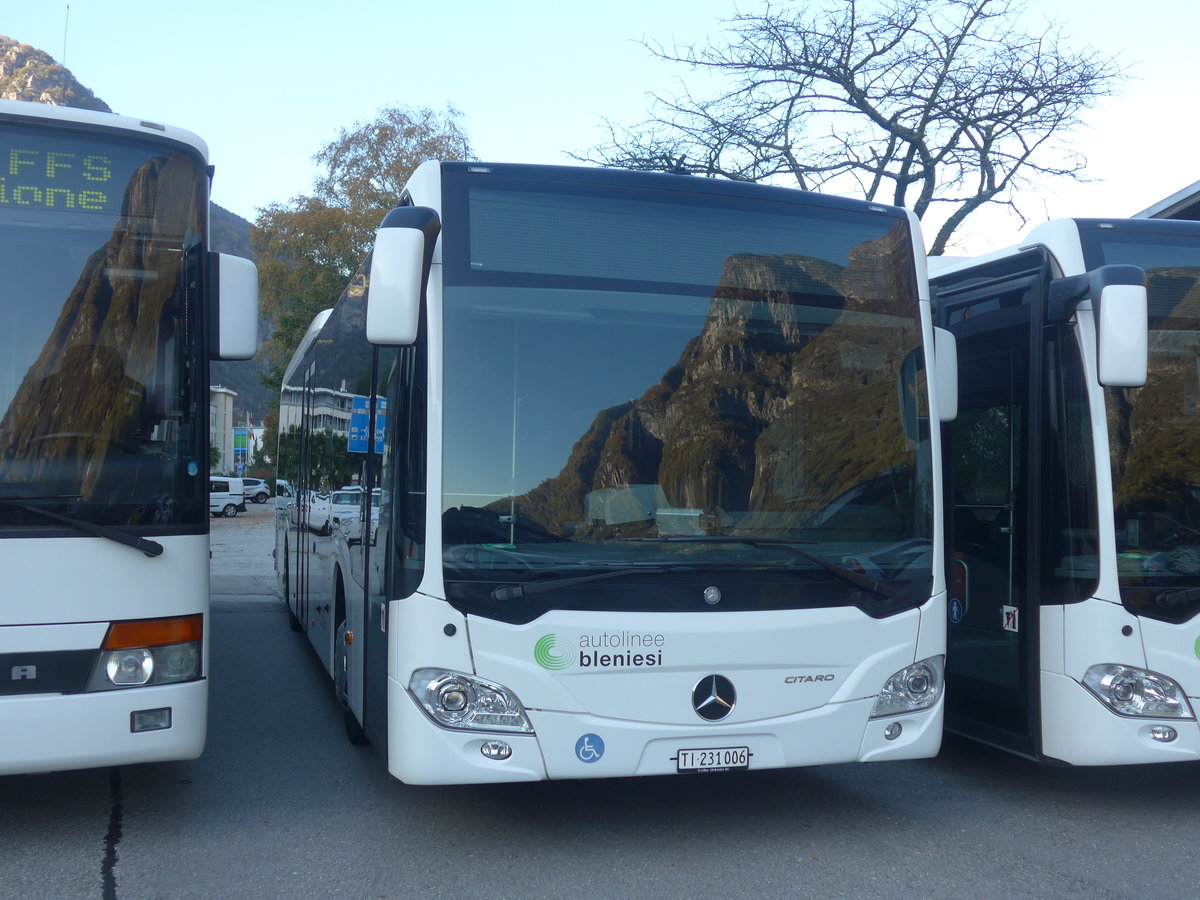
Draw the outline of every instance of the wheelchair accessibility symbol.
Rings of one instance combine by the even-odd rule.
[[[597,734],[589,733],[580,737],[575,746],[575,754],[580,761],[586,763],[594,763],[600,760],[604,753],[605,747],[603,740]]]

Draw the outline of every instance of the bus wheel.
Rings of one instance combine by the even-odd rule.
[[[345,639],[347,624],[343,618],[336,629],[335,642],[335,692],[344,712],[344,726],[347,738],[352,745],[362,745],[367,743],[367,738],[349,705],[348,686],[348,676],[349,656]]]
[[[290,546],[285,542],[284,551],[284,558],[282,578],[283,584],[282,596],[289,622],[289,629],[294,632],[302,632],[302,626],[291,606],[290,599]]]
[[[357,746],[364,745],[368,743],[365,733],[353,713],[349,708],[344,708],[344,725],[347,738],[350,744]]]

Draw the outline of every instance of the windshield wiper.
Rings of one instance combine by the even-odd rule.
[[[561,588],[632,574],[662,574],[681,568],[693,568],[689,566],[685,567],[641,566],[619,568],[608,571],[590,573],[585,575],[558,577],[524,584],[497,586],[491,593],[491,599],[498,601],[508,601],[521,599]]]
[[[733,543],[754,547],[779,547],[816,564],[834,576],[854,586],[887,599],[894,598],[898,591],[890,585],[848,568],[828,561],[801,549],[795,545],[810,542],[796,541],[780,538],[756,538],[732,536],[717,536],[684,535],[676,536],[628,538],[621,538],[618,540],[634,542],[669,543]]]
[[[110,540],[141,551],[148,557],[156,557],[162,554],[164,549],[158,542],[145,538],[129,534],[114,527],[96,524],[79,518],[52,511],[35,504],[40,501],[80,499],[78,495],[61,495],[57,496],[33,497],[0,496],[0,505],[13,506],[71,527],[86,534]]]
[[[81,499],[81,494],[62,494],[38,496],[32,496],[20,494],[4,494],[0,496],[0,503],[14,503],[33,502],[56,501],[76,501]]]
[[[1154,597],[1155,604],[1165,609],[1186,605],[1200,599],[1200,588],[1169,589],[1158,592]]]

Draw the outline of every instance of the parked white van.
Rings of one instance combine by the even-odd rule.
[[[236,516],[238,512],[246,512],[245,488],[242,479],[234,477],[218,476],[210,476],[209,495],[210,515],[231,517]]]

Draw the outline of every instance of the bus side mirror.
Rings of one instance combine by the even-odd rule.
[[[1051,321],[1067,321],[1083,301],[1091,300],[1097,336],[1097,373],[1100,384],[1109,387],[1140,387],[1146,383],[1148,364],[1148,303],[1144,270],[1133,265],[1109,265],[1100,267],[1084,275],[1059,279],[1051,283],[1046,317]]]
[[[417,338],[422,304],[431,268],[434,248],[440,229],[440,221],[435,210],[422,207],[402,207],[388,212],[377,232],[370,262],[366,317],[366,337],[371,344],[388,346],[413,344]]]
[[[902,431],[907,439],[917,442],[927,431],[928,423],[936,415],[939,422],[951,422],[957,417],[958,395],[957,349],[955,336],[947,330],[935,326],[933,346],[910,351],[901,364],[897,385],[898,393],[898,406]],[[926,382],[932,380],[937,389],[937,410],[921,416],[924,396],[921,392],[922,371]]]
[[[209,282],[218,293],[210,307],[215,314],[212,320],[210,359],[236,360],[250,359],[255,356],[258,346],[259,304],[257,267],[249,259],[211,251],[209,255]]]
[[[944,423],[955,421],[958,413],[958,363],[956,339],[953,333],[945,329],[934,327],[934,364],[938,397],[938,420]]]
[[[1096,311],[1098,351],[1098,381],[1106,387],[1140,387],[1146,383],[1148,368],[1148,302],[1147,291],[1144,285],[1113,284],[1104,286],[1099,297],[1093,299],[1093,307]]]

